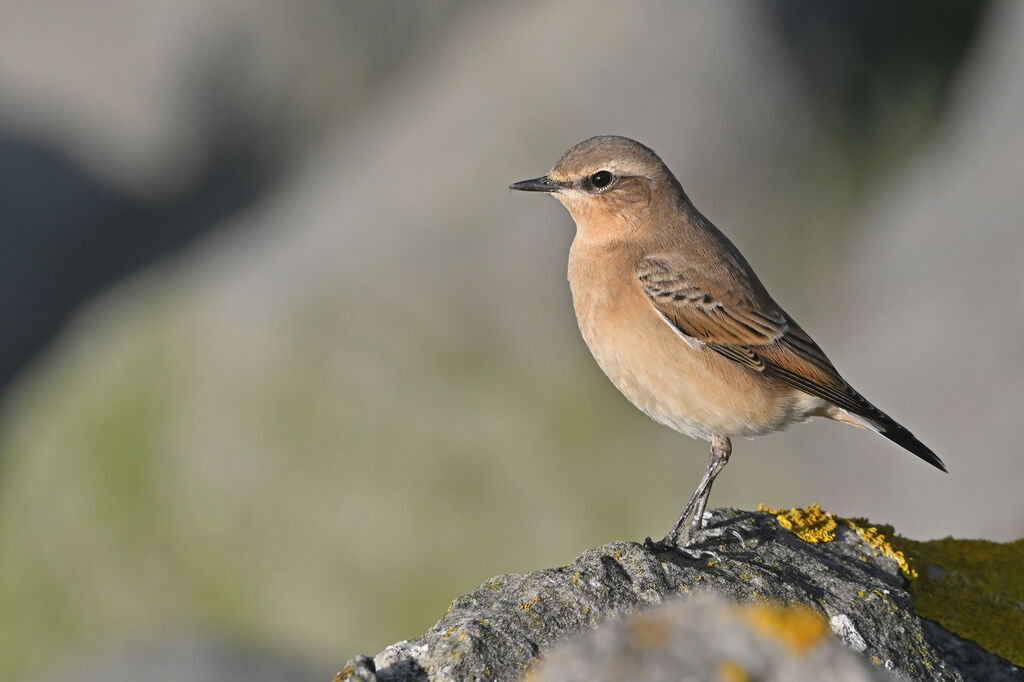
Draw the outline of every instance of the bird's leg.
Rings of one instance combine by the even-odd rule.
[[[707,480],[702,494],[697,502],[691,528],[691,533],[701,531],[704,526],[704,514],[706,506],[714,480],[728,462],[731,452],[731,440],[727,437],[714,435],[712,438],[708,469],[705,476]]]
[[[660,548],[679,547],[686,547],[694,537],[703,527],[703,517],[710,491],[715,479],[727,463],[731,453],[731,442],[729,438],[724,436],[713,435],[708,465],[707,469],[691,499],[684,509],[677,522],[665,537],[659,543],[652,543],[656,547]],[[688,529],[683,531],[692,515],[692,521]]]

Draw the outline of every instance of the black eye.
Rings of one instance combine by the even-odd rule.
[[[593,187],[599,189],[603,188],[609,185],[613,178],[612,173],[606,170],[600,170],[590,176],[590,181]]]

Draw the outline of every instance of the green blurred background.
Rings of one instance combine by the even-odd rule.
[[[664,533],[705,468],[706,446],[656,425],[629,405],[600,374],[577,333],[564,273],[572,220],[555,202],[509,193],[508,182],[544,173],[567,147],[594,134],[628,134],[658,150],[702,210],[736,241],[775,296],[823,346],[850,381],[939,452],[952,472],[943,477],[881,438],[821,422],[739,444],[711,499],[714,506],[807,505],[892,523],[908,536],[1014,538],[1024,535],[1023,461],[1016,431],[1024,372],[1024,117],[1024,4],[1013,2],[524,2],[520,3],[220,0],[6,2],[0,14],[0,679],[326,680],[348,658],[421,633],[453,599],[495,574],[563,564],[597,543]]]

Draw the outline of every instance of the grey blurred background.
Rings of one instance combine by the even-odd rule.
[[[0,679],[175,680],[327,679],[349,657],[422,632],[454,598],[492,575],[566,563],[588,546],[665,532],[705,467],[706,446],[656,425],[630,406],[598,372],[576,330],[564,271],[572,221],[556,202],[507,192],[507,183],[547,171],[565,148],[596,133],[628,134],[658,150],[704,212],[737,242],[775,296],[823,346],[851,382],[945,457],[947,477],[872,434],[825,422],[740,444],[712,499],[713,506],[807,505],[895,524],[906,536],[1014,538],[1024,535],[1023,461],[1017,439],[1024,356],[1024,3],[779,0],[764,2],[524,3],[217,0],[7,2],[0,3]]]

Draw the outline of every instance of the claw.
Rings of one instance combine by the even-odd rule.
[[[695,560],[699,560],[705,557],[709,557],[717,561],[722,561],[721,556],[712,550],[684,545],[678,545],[672,542],[667,538],[656,542],[647,537],[644,542],[644,547],[649,550],[658,552],[669,551],[679,552]]]
[[[731,529],[730,531],[739,541],[743,549],[747,549],[743,536],[735,529]]]
[[[744,536],[740,532],[733,528],[726,529],[714,528],[706,529],[702,532],[705,538],[722,538],[725,534],[730,534],[738,540],[743,549],[747,549]]]
[[[721,562],[722,560],[721,556],[717,553],[711,550],[706,549],[683,547],[678,548],[678,550],[695,560],[700,560],[706,556],[717,562]]]
[[[669,542],[666,538],[656,542],[654,541],[648,536],[645,540],[643,544],[646,549],[657,552],[668,551],[676,549],[678,547],[673,543]]]

